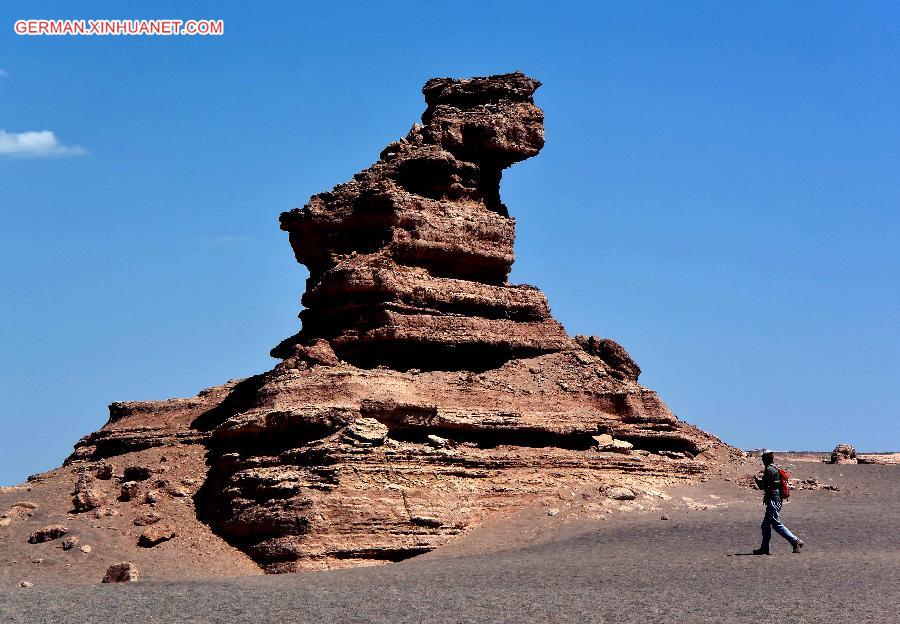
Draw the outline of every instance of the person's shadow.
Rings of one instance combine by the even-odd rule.
[[[736,553],[730,553],[725,556],[758,556],[751,552],[740,552]]]

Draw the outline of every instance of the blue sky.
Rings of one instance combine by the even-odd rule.
[[[6,2],[0,9],[0,178],[0,484],[58,465],[78,438],[102,426],[110,401],[190,396],[206,386],[269,369],[268,348],[295,331],[306,269],[296,264],[276,217],[372,163],[384,145],[405,133],[425,108],[419,89],[428,77],[480,75],[521,70],[544,82],[535,99],[546,111],[547,144],[542,154],[505,172],[501,194],[519,224],[512,281],[539,285],[569,333],[592,333],[621,341],[643,368],[642,382],[657,390],[679,416],[743,447],[827,449],[844,440],[867,450],[900,449],[900,253],[900,4],[871,2],[388,3],[217,3],[158,2],[141,10],[116,3]],[[125,18],[223,18],[226,35],[214,38],[25,38],[13,34],[13,21],[23,18]]]

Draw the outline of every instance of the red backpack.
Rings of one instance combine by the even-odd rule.
[[[782,500],[786,500],[790,498],[789,475],[787,471],[782,468],[778,467],[780,482],[779,487]]]

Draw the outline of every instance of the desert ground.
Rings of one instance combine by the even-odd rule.
[[[808,542],[802,554],[793,555],[787,542],[773,535],[773,556],[748,556],[759,540],[760,492],[740,484],[740,477],[755,472],[757,460],[750,456],[700,484],[647,494],[600,511],[586,504],[579,492],[560,492],[559,505],[534,507],[487,524],[446,548],[396,564],[346,570],[164,582],[145,581],[115,585],[58,585],[41,581],[26,589],[18,586],[19,579],[0,572],[0,621],[6,623],[93,622],[128,620],[143,622],[493,622],[793,622],[891,623],[899,620],[900,594],[900,465],[827,465],[815,453],[781,458],[794,477],[838,488],[795,491],[783,514],[786,524]]]

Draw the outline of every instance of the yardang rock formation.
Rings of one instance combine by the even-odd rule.
[[[114,505],[116,480],[90,477],[139,462],[152,465],[162,454],[189,458],[169,465],[156,496],[176,496],[164,481],[190,482],[197,517],[271,573],[399,560],[436,548],[487,519],[548,498],[562,488],[615,486],[628,476],[686,481],[704,473],[725,446],[715,438],[678,420],[652,391],[637,384],[640,370],[621,346],[607,339],[568,336],[537,287],[508,284],[516,223],[499,197],[502,169],[538,154],[544,143],[543,114],[531,98],[540,83],[520,73],[464,80],[432,79],[423,88],[428,109],[406,137],[385,147],[378,162],[331,191],[313,196],[307,205],[280,215],[297,260],[309,269],[300,331],[271,350],[282,361],[270,372],[208,390],[191,399],[112,404],[108,425],[79,442],[64,474],[81,475],[76,496],[82,515],[93,506]],[[190,449],[203,449],[205,463]],[[177,543],[178,537],[147,552]]]
[[[544,145],[543,114],[531,98],[539,83],[519,73],[504,76],[467,80],[433,79],[423,89],[428,106],[421,120],[405,138],[384,148],[379,162],[330,192],[314,196],[304,208],[281,214],[281,228],[287,231],[297,260],[311,272],[303,300],[303,331],[272,350],[275,357],[292,357],[292,345],[324,337],[342,360],[365,367],[381,364],[397,368],[485,370],[511,358],[565,350],[572,344],[561,325],[551,317],[545,296],[535,287],[510,285],[506,281],[514,259],[515,223],[500,200],[499,186],[502,169],[537,154]]]

